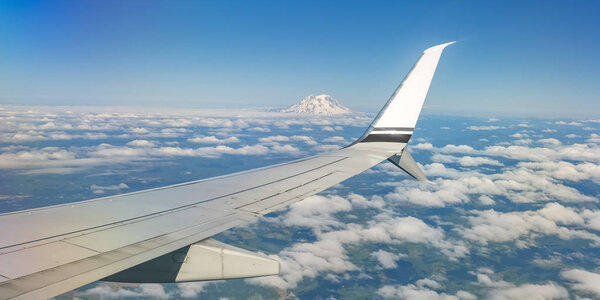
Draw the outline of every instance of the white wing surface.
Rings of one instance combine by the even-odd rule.
[[[396,157],[398,161],[415,125],[442,50],[448,43],[427,49],[362,138],[344,149],[286,163],[219,177],[126,194],[61,205],[15,212],[0,215],[0,299],[23,298],[48,298],[104,278],[126,278],[130,281],[137,281],[128,271],[180,250],[230,228],[252,221],[265,214],[294,203],[364,171],[385,160]],[[234,260],[250,256],[231,247],[209,242],[205,245],[198,244],[194,251],[230,251]],[[218,278],[227,278],[258,276],[261,272],[236,274],[235,263],[227,262],[233,273]],[[217,278],[208,276],[184,276],[180,273],[176,278]],[[410,159],[413,169],[419,167]],[[140,278],[137,282],[149,280]]]

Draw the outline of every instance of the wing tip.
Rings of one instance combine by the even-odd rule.
[[[437,45],[429,48],[424,51],[423,53],[426,53],[436,51],[440,51],[447,47],[448,46],[452,44],[456,43],[456,41],[451,41],[453,42],[449,42]]]
[[[434,46],[425,50],[417,62],[380,111],[362,136],[348,147],[363,142],[375,142],[408,143],[413,132],[429,88],[430,83],[436,68],[443,49],[457,41],[453,41]],[[406,90],[399,98],[397,96],[401,90]],[[423,60],[425,63],[420,64]]]

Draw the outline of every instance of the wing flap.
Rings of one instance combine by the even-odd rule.
[[[99,252],[106,252],[155,237],[156,235],[174,232],[190,227],[198,225],[198,223],[210,222],[227,214],[227,212],[211,209],[204,206],[200,207],[192,207],[180,210],[155,217],[114,227],[99,231],[70,238],[65,240],[66,242],[93,250]]]
[[[50,243],[5,254],[0,256],[0,273],[7,278],[16,278],[42,270],[48,269],[78,260],[90,257],[99,254],[99,252],[88,249],[60,241]]]
[[[230,228],[249,221],[254,217],[231,214],[213,221],[172,233],[160,236],[127,246],[61,265],[4,282],[0,284],[0,297],[4,299],[16,298],[14,299],[48,298],[111,275],[162,255],[176,250]]]

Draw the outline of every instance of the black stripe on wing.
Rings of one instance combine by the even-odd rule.
[[[410,139],[412,135],[413,134],[369,134],[369,135],[360,141],[361,142],[388,142],[407,143]]]

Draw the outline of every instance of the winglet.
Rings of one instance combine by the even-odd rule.
[[[412,134],[421,110],[438,63],[444,48],[455,42],[449,42],[432,47],[425,50],[420,58],[395,91],[386,104],[371,124],[365,133],[357,142],[392,142],[407,143]]]

